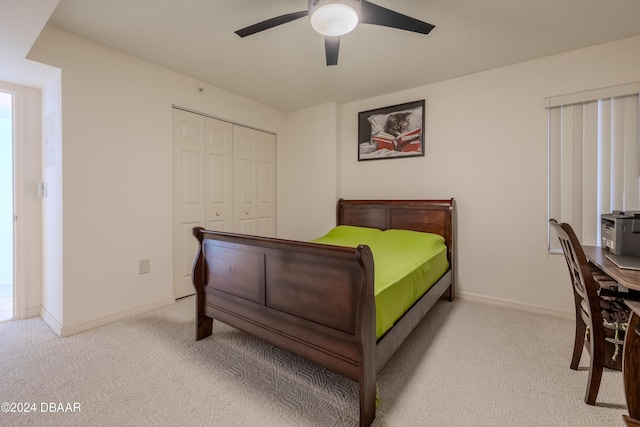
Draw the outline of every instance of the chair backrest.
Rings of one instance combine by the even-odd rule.
[[[554,219],[550,219],[549,222],[551,227],[556,231],[565,257],[573,287],[577,315],[581,310],[589,318],[584,321],[591,323],[592,329],[594,325],[601,330],[601,325],[603,324],[598,293],[598,285],[595,280],[590,266],[580,243],[571,226],[566,223],[559,223]]]

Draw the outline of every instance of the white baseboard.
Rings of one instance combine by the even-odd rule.
[[[60,336],[60,334],[62,327],[55,317],[54,317],[43,307],[41,307],[40,311],[40,315],[45,322],[52,330],[56,335]]]
[[[127,310],[111,314],[86,321],[79,322],[72,325],[63,325],[59,334],[60,337],[64,337],[72,335],[101,326],[139,314],[166,306],[175,303],[175,299],[172,297],[166,298],[147,304]]]
[[[117,321],[139,314],[166,306],[175,303],[175,299],[172,297],[163,299],[131,309],[111,314],[86,321],[79,322],[72,325],[61,325],[43,306],[40,311],[40,315],[57,336],[64,337],[72,335]]]
[[[538,314],[546,315],[569,320],[575,319],[575,313],[555,310],[551,310],[546,308],[528,304],[519,303],[508,300],[463,292],[456,292],[456,297],[466,300],[497,306]]]

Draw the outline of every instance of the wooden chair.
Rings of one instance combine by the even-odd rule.
[[[551,218],[550,224],[556,232],[560,241],[569,271],[572,284],[575,303],[576,319],[576,326],[573,353],[570,368],[577,371],[585,342],[590,354],[590,360],[588,384],[585,396],[585,402],[590,405],[595,405],[596,399],[601,381],[604,364],[605,340],[603,321],[598,293],[599,285],[594,278],[594,275],[580,243],[570,225],[566,223],[559,223]]]

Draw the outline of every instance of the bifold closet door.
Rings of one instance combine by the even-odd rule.
[[[201,226],[209,230],[239,233],[272,237],[276,237],[276,135],[174,108],[173,113],[173,278],[175,298],[180,298],[194,293],[191,274],[198,247],[192,232],[193,227]]]
[[[206,160],[205,181],[206,203],[206,229],[217,231],[233,232],[233,190],[232,183],[233,175],[232,171],[233,165],[232,159],[233,151],[233,125],[228,122],[206,117],[205,122],[206,133],[205,140],[205,152]]]
[[[177,299],[194,293],[191,277],[191,272],[197,252],[197,242],[192,233],[193,227],[198,226],[217,231],[233,231],[232,220],[232,142],[233,125],[227,122],[180,110],[174,108],[173,113],[173,193],[174,205],[173,248],[174,294]]]
[[[234,227],[235,231],[240,233],[270,237],[275,237],[276,233],[276,177],[275,173],[276,149],[276,140],[275,135],[238,125],[234,125],[233,134],[233,171]]]
[[[197,242],[191,232],[194,226],[205,226],[205,215],[206,211],[205,194],[205,117],[173,108],[173,273],[174,297],[179,298],[194,294],[195,290],[191,281],[191,272],[197,252]]]
[[[258,236],[276,237],[276,137],[274,134],[257,131],[257,137],[256,202],[257,216],[256,223]]]

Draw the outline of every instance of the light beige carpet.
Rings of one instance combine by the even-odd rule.
[[[198,342],[194,341],[194,297],[189,297],[171,306],[65,338],[57,338],[40,318],[0,324],[0,402],[35,404],[36,413],[0,413],[1,426],[146,426],[356,426],[358,421],[357,384],[215,321],[213,336]],[[627,414],[621,373],[605,370],[596,407],[583,403],[587,379],[587,355],[583,357],[580,371],[569,370],[574,325],[569,321],[461,300],[438,303],[377,377],[382,401],[373,426],[492,426],[624,426],[622,415]],[[80,408],[80,412],[50,412],[50,401],[65,409]]]

